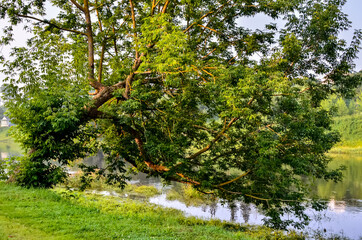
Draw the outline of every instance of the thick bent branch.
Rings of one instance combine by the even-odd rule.
[[[217,142],[231,126],[238,118],[233,118],[228,124],[227,126],[223,128],[223,130],[219,132],[219,134],[204,148],[192,155],[188,157],[185,158],[189,159],[193,159],[197,157],[203,153],[209,150],[213,145],[213,144]]]
[[[250,170],[247,171],[236,178],[235,178],[231,180],[217,185],[217,187],[221,187],[225,185],[229,184],[238,180],[247,175],[252,171]]]

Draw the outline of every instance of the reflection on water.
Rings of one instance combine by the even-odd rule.
[[[353,199],[362,199],[362,156],[357,155],[338,154],[330,155],[334,160],[330,164],[330,168],[334,169],[340,167],[338,166],[343,165],[347,168],[344,172],[344,177],[343,181],[339,183],[335,183],[331,181],[327,182],[322,180],[318,181],[315,187],[314,191],[320,198],[327,199],[334,198],[332,199],[347,201]]]
[[[307,213],[311,220],[310,224],[306,227],[305,231],[310,234],[316,231],[324,232],[328,236],[339,234],[352,239],[360,239],[362,236],[361,222],[362,224],[362,201],[357,201],[358,205],[351,207],[345,202],[335,201],[331,201],[327,209],[323,211],[319,212],[308,209]],[[258,225],[263,224],[263,218],[265,217],[254,205],[241,202],[235,202],[230,205],[223,205],[220,203],[216,202],[212,204],[198,207],[194,206],[189,206],[177,200],[167,200],[166,194],[162,194],[151,198],[148,200],[152,203],[167,207],[178,209],[183,211],[188,216],[194,216],[206,219],[218,219],[226,221],[231,221],[239,223],[258,224]],[[292,216],[288,216],[288,219],[292,219]]]
[[[362,239],[362,188],[362,156],[337,155],[333,155],[334,160],[329,167],[336,168],[341,165],[345,165],[346,169],[344,176],[344,180],[340,183],[322,181],[318,181],[314,187],[314,191],[319,197],[328,201],[328,207],[326,210],[319,212],[308,209],[307,213],[311,219],[310,224],[306,227],[305,231],[311,233],[317,230],[324,232],[328,236],[335,234],[339,234],[352,239]],[[186,215],[199,217],[209,219],[213,218],[227,221],[231,221],[240,223],[259,224],[263,223],[262,219],[265,217],[254,205],[241,202],[235,202],[224,205],[220,203],[216,202],[199,207],[191,206],[187,206],[186,204],[176,200],[167,200],[166,193],[152,198],[151,197],[150,202],[164,206],[178,209],[184,211]],[[146,178],[143,175],[142,180],[135,179],[134,183],[153,184],[159,180]],[[292,219],[292,216],[287,217]]]
[[[160,205],[167,207],[178,209],[184,211],[187,216],[195,216],[207,219],[211,219],[211,218],[234,222],[256,224],[262,224],[263,215],[259,213],[253,205],[240,202],[235,202],[231,204],[223,204],[219,202],[213,202],[212,204],[200,206],[189,206],[184,203],[177,200],[168,200],[165,193],[151,198],[148,200],[152,203]]]
[[[9,157],[9,153],[7,152],[1,152],[0,155],[0,160],[4,160]]]
[[[4,159],[10,156],[18,156],[22,155],[23,152],[19,145],[20,144],[18,144],[11,140],[8,140],[4,141],[0,141],[0,152],[4,154],[6,154],[1,156],[1,159]]]
[[[249,219],[251,211],[251,204],[241,202],[240,205],[241,216],[242,216],[245,223],[248,223],[249,221]]]

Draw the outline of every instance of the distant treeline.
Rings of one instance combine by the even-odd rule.
[[[341,135],[341,142],[336,146],[357,147],[362,147],[362,114],[353,114],[355,115],[350,115],[338,117],[337,116],[334,120],[333,129],[337,130]]]
[[[356,96],[350,99],[347,99],[333,95],[328,99],[322,102],[322,107],[325,109],[329,110],[333,109],[335,111],[335,115],[338,116],[345,116],[349,115],[362,114],[362,87],[359,87],[356,92]]]

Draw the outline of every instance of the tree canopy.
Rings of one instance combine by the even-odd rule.
[[[199,191],[227,200],[241,199],[246,202],[252,202],[264,209],[268,217],[267,222],[282,228],[294,222],[280,219],[283,214],[294,213],[300,218],[295,224],[302,224],[309,219],[303,212],[309,195],[305,177],[338,181],[341,177],[340,169],[328,170],[327,165],[330,160],[325,154],[340,137],[330,129],[331,114],[320,106],[321,101],[331,94],[351,95],[361,79],[359,75],[351,75],[354,60],[359,49],[362,32],[357,30],[351,43],[338,38],[338,33],[351,27],[347,17],[341,10],[346,0],[150,0],[146,1],[122,0],[0,0],[0,17],[9,23],[3,30],[1,44],[11,44],[14,25],[22,24],[32,35],[25,47],[13,48],[11,60],[3,60],[6,87],[4,93],[9,116],[16,125],[13,134],[29,153],[24,157],[17,178],[20,185],[50,187],[65,177],[63,166],[101,150],[106,155],[106,168],[97,170],[99,174],[106,176],[110,183],[126,184],[128,163],[132,166],[130,170],[160,177],[167,181],[176,181],[190,184]],[[262,15],[271,20],[261,29],[252,29],[245,25],[245,19]],[[274,22],[281,18],[285,24],[280,27]],[[313,203],[313,208],[319,209],[321,205]]]

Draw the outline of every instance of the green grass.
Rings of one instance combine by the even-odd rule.
[[[19,155],[22,154],[23,150],[22,152],[20,145],[13,140],[9,134],[9,132],[8,132],[10,128],[8,127],[1,127],[0,130],[0,152],[7,152],[13,154]]]
[[[262,227],[254,229],[249,229],[243,226],[217,221],[207,221],[194,218],[185,218],[180,211],[162,208],[155,205],[142,203],[126,199],[104,197],[60,190],[56,192],[42,189],[25,189],[0,182],[0,239],[19,239],[23,240],[32,239],[128,239],[298,239],[294,232],[287,236],[281,232]]]
[[[11,138],[8,133],[9,127],[0,127],[0,141],[4,141],[11,140]]]

